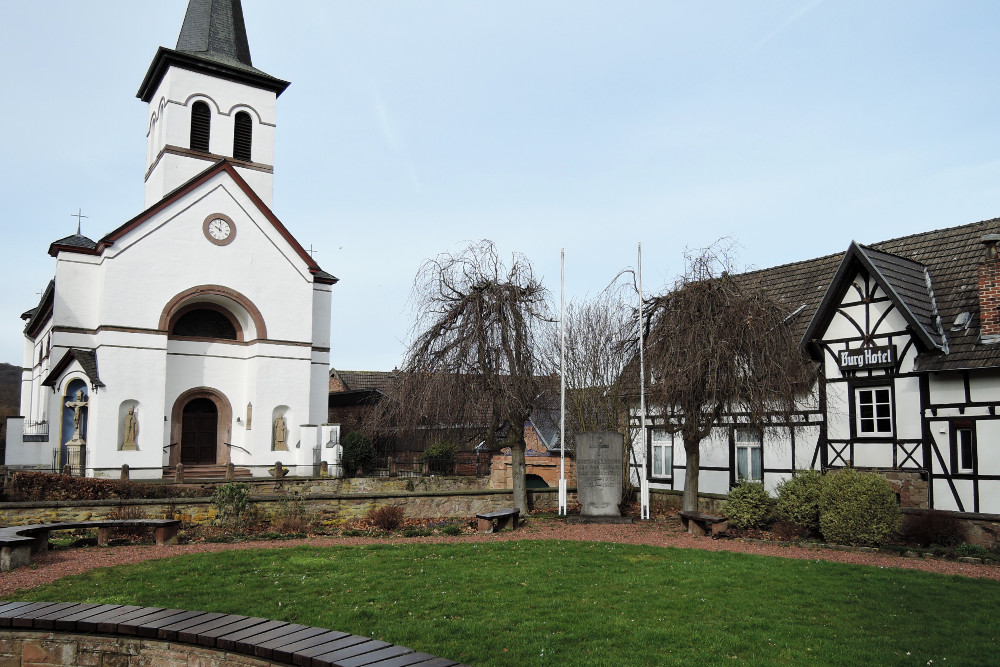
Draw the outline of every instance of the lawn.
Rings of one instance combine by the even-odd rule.
[[[727,553],[605,543],[528,540],[498,543],[388,544],[375,546],[234,551],[158,560],[71,577],[25,593],[17,599],[74,601],[174,607],[267,617],[367,635],[475,665],[591,664],[596,665],[731,664],[867,664],[932,665],[995,664],[1000,633],[1000,583],[919,572]]]

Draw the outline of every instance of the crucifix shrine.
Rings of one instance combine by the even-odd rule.
[[[83,475],[83,458],[86,442],[83,438],[81,432],[82,410],[88,406],[88,401],[84,396],[83,390],[77,390],[74,401],[67,401],[64,406],[73,409],[74,432],[71,439],[66,443],[68,462],[73,475]]]

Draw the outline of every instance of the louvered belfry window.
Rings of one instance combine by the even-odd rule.
[[[209,148],[211,117],[211,111],[209,105],[203,101],[197,101],[192,105],[190,143],[191,150],[202,152],[209,152]]]
[[[244,111],[240,111],[235,116],[233,157],[238,160],[251,161],[252,134],[252,120],[250,114]]]

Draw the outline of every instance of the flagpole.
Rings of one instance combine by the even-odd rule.
[[[640,486],[640,519],[650,519],[649,482],[647,476],[646,425],[645,378],[644,363],[644,338],[643,315],[642,266],[641,251],[641,242],[638,242],[638,259],[637,284],[639,303],[638,313],[639,335],[640,383],[640,423],[639,436],[642,449],[642,459]]]
[[[561,251],[561,295],[560,318],[560,443],[560,472],[558,498],[558,514],[567,515],[567,488],[565,476],[565,449],[566,445],[565,432],[565,251],[564,247]]]

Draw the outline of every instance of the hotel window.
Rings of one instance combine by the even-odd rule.
[[[736,481],[754,481],[763,482],[762,459],[762,448],[761,433],[758,429],[742,428],[735,431],[736,466]]]
[[[654,429],[650,431],[651,454],[651,459],[652,463],[650,473],[652,478],[672,478],[673,459],[672,455],[673,445],[673,435],[667,431],[662,429]]]
[[[968,421],[963,424],[955,425],[952,429],[951,456],[953,472],[970,473],[974,471],[975,446],[974,428]]]
[[[889,387],[864,387],[855,389],[857,429],[857,436],[869,436],[892,435],[893,431],[892,420],[892,408],[891,391]]]

